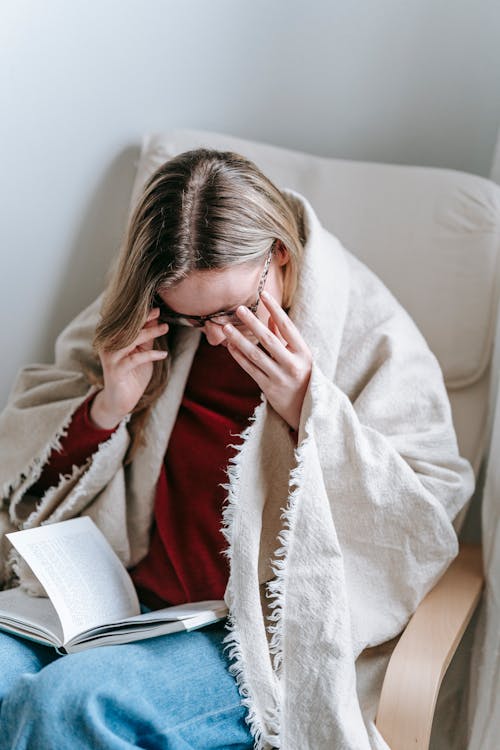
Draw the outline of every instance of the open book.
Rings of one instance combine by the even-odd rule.
[[[229,613],[224,600],[210,600],[173,606],[141,614],[140,604],[131,578],[103,534],[88,516],[74,519],[8,534],[8,538],[42,584],[48,597],[33,597],[18,588],[0,591],[0,629],[54,647],[61,653],[70,653],[106,644],[125,643],[183,630],[192,630],[224,618]]]

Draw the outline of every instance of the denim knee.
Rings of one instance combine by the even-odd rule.
[[[114,727],[119,727],[123,741],[123,748],[136,747],[133,736],[127,737],[127,725],[113,696],[108,693],[105,680],[99,680],[95,673],[79,670],[77,662],[72,663],[66,656],[35,674],[23,674],[16,682],[5,698],[2,708],[0,750],[41,750],[66,747],[76,748],[107,747],[116,747]]]
[[[106,646],[59,658],[36,674],[23,674],[6,696],[0,722],[0,750],[46,750],[104,748],[108,750],[128,750],[139,747],[161,750],[180,750],[189,747],[198,750],[220,750],[225,747],[252,748],[251,736],[245,721],[246,710],[242,706],[234,678],[229,673],[219,651],[214,633],[194,631],[164,637],[121,646]]]
[[[53,648],[46,647],[5,632],[0,632],[0,707],[4,696],[9,693],[21,675],[31,673],[36,673],[52,661],[60,657]]]

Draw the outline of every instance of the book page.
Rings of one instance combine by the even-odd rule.
[[[18,632],[22,632],[24,635],[28,634],[59,647],[63,642],[63,634],[58,616],[52,604],[47,597],[32,597],[18,587],[11,589],[0,591],[0,622]]]
[[[229,611],[224,600],[204,600],[202,601],[171,606],[160,609],[142,613],[140,615],[128,617],[121,620],[114,620],[111,627],[109,624],[102,627],[92,629],[91,633],[125,630],[128,628],[136,629],[137,627],[144,628],[150,625],[157,625],[160,623],[183,621],[188,625],[190,620],[202,619],[205,618],[210,621],[225,617]]]
[[[6,535],[31,568],[44,587],[54,606],[60,620],[65,641],[69,640],[82,631],[141,613],[140,606],[134,586],[126,570],[100,530],[89,517],[81,517]]]
[[[209,613],[213,614],[217,617],[222,617],[227,614],[228,609],[224,600],[201,600],[203,601],[191,602],[178,605],[174,605],[144,613],[139,616],[133,616],[125,619],[119,624],[146,623],[151,623],[172,621],[179,620],[187,620],[193,617],[200,616],[205,616]]]
[[[181,631],[190,631],[220,621],[225,616],[222,612],[218,615],[212,611],[208,610],[187,618],[152,623],[138,627],[123,627],[118,630],[100,631],[94,631],[76,643],[69,643],[63,651],[70,653],[81,651],[85,649],[105,645],[128,643]]]

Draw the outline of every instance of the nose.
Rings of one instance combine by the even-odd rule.
[[[205,334],[207,339],[210,345],[215,346],[220,344],[227,339],[224,333],[222,326],[216,324],[210,321],[206,321],[203,328]]]

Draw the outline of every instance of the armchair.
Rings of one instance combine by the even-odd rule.
[[[392,750],[405,750],[409,748],[428,748],[436,703],[441,682],[466,628],[479,601],[483,584],[481,549],[479,545],[461,544],[459,554],[433,589],[422,601],[403,632],[391,656],[384,680],[375,724]]]
[[[461,455],[469,459],[477,478],[486,453],[492,352],[498,299],[499,260],[500,188],[484,178],[452,170],[361,162],[324,158],[219,134],[190,130],[175,130],[145,137],[133,193],[133,201],[148,174],[162,162],[180,152],[200,146],[238,151],[254,161],[279,186],[296,189],[308,198],[325,226],[382,279],[415,320],[441,365],[449,397]],[[402,635],[385,649],[383,682],[380,686],[380,700],[372,712],[376,726],[391,750],[428,749],[436,700],[443,676],[480,598],[483,583],[481,546],[462,543],[460,553],[432,591],[424,598]],[[454,528],[460,536],[468,505],[454,519]]]

